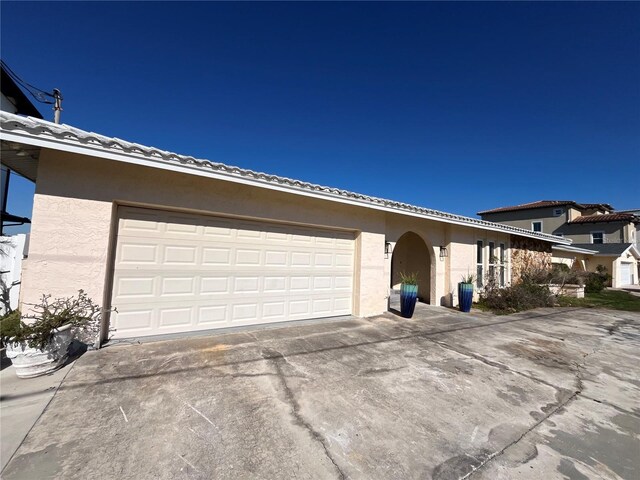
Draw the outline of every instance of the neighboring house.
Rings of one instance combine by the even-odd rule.
[[[0,65],[0,88],[1,92],[0,99],[0,110],[12,113],[30,116],[41,119],[43,118],[41,114],[12,78],[4,65]]]
[[[25,234],[4,237],[4,227],[22,225],[31,221],[27,218],[12,214],[7,211],[7,202],[11,181],[11,170],[4,165],[4,151],[0,170],[0,305],[0,314],[6,313],[7,309],[13,309],[17,308],[20,291],[21,270],[22,260],[27,253],[28,242]],[[37,118],[42,120],[42,115],[16,83],[2,63],[0,67],[0,110],[15,114],[26,115]]]
[[[636,249],[640,251],[640,223],[637,223],[635,227],[636,227],[635,238],[636,240],[635,245]],[[640,209],[629,209],[627,210],[617,210],[616,213],[619,213],[632,214],[640,218]]]
[[[398,285],[400,272],[419,272],[420,300],[433,305],[457,305],[457,283],[469,273],[495,273],[505,285],[519,276],[525,262],[550,263],[552,245],[569,245],[571,241],[554,236],[253,171],[181,155],[40,120],[0,112],[0,134],[4,163],[36,183],[29,253],[24,269],[22,304],[35,302],[41,295],[68,296],[83,288],[97,302],[118,311],[104,317],[102,340],[107,337],[107,327],[115,328],[116,339],[345,315],[374,316],[387,311],[390,288]]]
[[[636,211],[615,211],[611,205],[604,203],[580,203],[573,201],[544,200],[535,202],[483,211],[478,213],[483,220],[490,221],[553,235],[571,240],[571,246],[554,246],[553,261],[567,264],[591,271],[595,271],[598,265],[603,265],[612,276],[612,287],[618,287],[639,283],[640,250],[638,246],[638,230],[640,226],[640,217]]]
[[[0,66],[0,110],[16,114],[25,115],[37,118],[42,119],[42,115],[17,84],[2,63]],[[11,171],[5,166],[4,161],[1,168],[0,187],[0,237],[4,234],[4,226],[10,226],[21,225],[30,221],[28,218],[17,216],[7,212],[7,201],[10,184]]]

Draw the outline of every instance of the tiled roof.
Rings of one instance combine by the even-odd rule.
[[[573,201],[563,200],[542,200],[533,202],[512,206],[502,207],[494,209],[482,211],[476,214],[481,215],[491,213],[505,212],[523,210],[547,207],[561,206],[568,205],[574,205],[577,203]]]
[[[86,155],[119,154],[129,158],[151,161],[163,164],[182,165],[194,169],[210,172],[231,181],[239,179],[258,186],[270,186],[292,192],[317,194],[328,200],[341,201],[412,215],[444,222],[460,224],[518,235],[559,244],[570,244],[570,241],[555,236],[431,209],[386,199],[369,196],[344,190],[250,170],[166,151],[86,131],[64,124],[57,124],[34,118],[20,116],[0,111],[0,131],[4,134],[2,139],[6,140],[6,133],[14,134],[19,141],[61,150],[66,145],[82,148]]]
[[[604,203],[580,203],[579,205],[586,209],[599,208],[606,209],[604,210],[610,211],[614,210],[612,206],[610,204]]]
[[[480,215],[496,213],[516,211],[541,208],[550,207],[555,207],[569,205],[574,206],[579,209],[587,209],[600,208],[609,211],[614,209],[611,205],[604,203],[579,203],[574,201],[564,200],[542,200],[533,202],[512,206],[502,207],[494,209],[482,211],[476,214]]]
[[[615,213],[611,214],[604,214],[596,215],[580,216],[568,223],[572,224],[591,223],[598,223],[620,221],[631,221],[640,222],[640,218],[630,213]]]

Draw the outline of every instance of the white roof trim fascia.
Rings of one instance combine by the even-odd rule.
[[[221,164],[153,149],[150,155],[108,149],[96,140],[96,144],[83,143],[72,138],[56,139],[52,133],[34,133],[22,130],[8,130],[1,128],[1,139],[10,142],[22,143],[39,147],[91,156],[149,167],[201,176],[325,200],[436,221],[468,227],[517,235],[557,244],[570,245],[571,240],[472,218],[378,198],[363,195],[276,176],[249,171],[254,177],[248,178],[238,173],[247,171],[238,167],[224,166],[226,171],[207,169],[203,164],[213,167]],[[40,124],[38,128],[46,128],[50,122],[28,118],[2,112],[1,116],[20,123],[30,121]],[[148,148],[113,138],[104,138],[112,144],[126,148],[118,142],[143,149]],[[68,138],[76,134],[77,129],[64,125],[50,124],[54,127],[61,129],[73,129],[68,132]],[[84,132],[90,137],[102,137],[101,135]],[[170,155],[174,162],[164,158],[161,154]],[[256,176],[264,176],[270,179],[254,178]],[[384,203],[396,204],[391,206]],[[334,193],[326,190],[343,193]]]
[[[554,245],[553,244],[552,249],[565,252],[576,253],[591,254],[595,254],[599,253],[595,250],[592,250],[576,247],[569,245]]]

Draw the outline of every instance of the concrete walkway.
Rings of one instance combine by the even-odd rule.
[[[0,469],[3,469],[45,409],[51,400],[62,381],[72,367],[71,362],[52,374],[31,379],[19,379],[10,365],[10,360],[3,358],[3,367],[0,373]]]
[[[640,430],[640,314],[590,309],[546,309],[498,318],[484,313],[463,314],[442,308],[420,305],[411,321],[391,314],[369,319],[355,319],[126,346],[115,346],[83,355],[71,370],[52,401],[2,473],[5,480],[61,478],[248,479],[258,478],[343,479],[586,479],[631,479],[639,472]]]

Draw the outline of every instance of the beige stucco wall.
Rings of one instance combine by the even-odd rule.
[[[613,243],[628,242],[629,234],[627,229],[625,229],[626,223],[620,222],[609,222],[605,223],[590,223],[568,224],[560,228],[557,233],[563,233],[565,237],[571,239],[575,244],[591,243],[591,232],[595,232],[600,231],[604,232],[604,243]],[[624,231],[627,231],[626,236]]]
[[[638,270],[638,261],[631,253],[626,253],[619,257],[595,256],[588,262],[587,270],[594,273],[597,269],[598,265],[602,265],[607,268],[607,273],[611,275],[611,287],[618,288],[623,286],[621,280],[621,262],[631,263],[632,274],[634,283],[639,285]]]
[[[386,309],[387,285],[384,251],[384,213],[330,202],[200,177],[125,164],[119,164],[96,158],[44,150],[41,155],[33,210],[30,254],[23,279],[23,302],[32,303],[43,293],[49,293],[56,297],[74,294],[78,289],[84,289],[98,303],[108,300],[107,269],[111,238],[115,225],[115,204],[120,203],[214,213],[355,230],[357,250],[355,314],[363,316],[379,314]]]
[[[442,223],[418,218],[406,215],[386,213],[385,218],[385,225],[386,239],[394,250],[399,239],[407,232],[412,232],[418,235],[424,242],[429,252],[430,277],[428,298],[431,305],[445,305],[446,288],[445,283],[445,264],[439,260],[439,245],[446,245],[445,230],[450,227]],[[387,255],[385,269],[386,278],[389,279],[387,283],[387,290],[391,285],[391,275],[393,254]]]
[[[566,206],[557,207],[541,208],[507,212],[502,212],[482,215],[482,219],[490,221],[504,224],[527,230],[532,230],[532,222],[538,221],[542,222],[542,233],[554,234],[557,233],[559,228],[568,221],[568,216],[572,212],[568,212]],[[563,213],[559,216],[553,217],[553,211],[557,208],[562,209]]]
[[[421,237],[415,233],[411,232],[407,232],[396,243],[392,253],[391,287],[395,289],[399,289],[402,281],[401,274],[405,274],[416,273],[418,281],[418,296],[421,301],[429,302],[430,296],[431,258],[429,248]]]
[[[553,250],[552,253],[552,263],[562,264],[567,265],[570,269],[574,269],[579,271],[583,271],[587,270],[587,265],[594,256],[591,255]]]
[[[379,315],[386,310],[391,280],[392,255],[385,255],[385,240],[393,246],[405,232],[413,232],[423,240],[429,254],[423,273],[429,277],[427,289],[429,302],[434,305],[457,305],[457,285],[462,276],[476,271],[476,240],[482,239],[487,250],[488,241],[503,242],[509,247],[510,235],[470,227],[453,225],[397,213],[390,213],[191,175],[115,162],[97,158],[47,150],[42,150],[40,160],[32,220],[30,254],[24,269],[22,300],[27,303],[35,302],[44,292],[55,297],[72,295],[82,288],[97,302],[108,306],[110,298],[110,257],[115,236],[117,205],[121,204],[236,216],[299,224],[346,229],[354,232],[356,243],[354,297],[354,314],[361,316]],[[448,256],[440,258],[440,246],[447,249]]]

